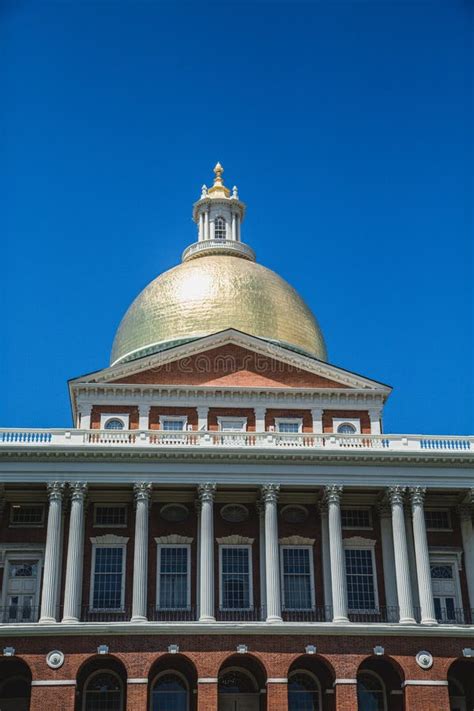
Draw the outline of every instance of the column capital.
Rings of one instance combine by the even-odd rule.
[[[79,402],[77,406],[78,412],[82,415],[90,415],[92,411],[93,406],[92,403],[86,402]]]
[[[414,487],[410,487],[409,492],[412,506],[423,506],[426,493],[426,487],[421,487],[418,486]]]
[[[279,494],[280,486],[279,484],[275,484],[271,483],[272,484],[267,484],[262,486],[260,492],[261,490],[261,498],[265,505],[268,503],[277,503]]]
[[[209,412],[209,406],[205,405],[206,406],[200,405],[199,404],[196,408],[198,415],[207,416],[208,412]]]
[[[380,518],[391,518],[391,510],[390,499],[387,495],[377,503],[377,509]]]
[[[339,504],[342,495],[343,489],[343,485],[328,485],[324,487],[325,500],[329,504]]]
[[[47,489],[48,499],[50,502],[55,501],[62,501],[64,494],[65,484],[62,482],[53,481],[47,483]]]
[[[152,406],[148,403],[142,403],[138,405],[138,410],[140,415],[148,415]]]
[[[152,490],[152,484],[149,482],[136,482],[133,487],[134,493],[134,498],[136,503],[141,502],[150,503],[150,499]]]
[[[208,502],[212,503],[214,500],[216,489],[216,484],[207,482],[199,485],[198,488],[198,494],[200,503]]]
[[[392,507],[395,505],[401,505],[403,506],[405,498],[406,487],[400,486],[401,485],[396,485],[387,488],[387,497]]]
[[[83,502],[86,496],[87,492],[88,484],[85,482],[77,481],[69,483],[69,488],[71,501],[78,501]]]

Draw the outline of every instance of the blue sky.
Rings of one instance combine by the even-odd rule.
[[[115,331],[133,297],[158,274],[178,262],[182,249],[196,238],[190,208],[217,159],[224,164],[227,184],[237,184],[248,209],[243,235],[263,263],[292,282],[315,312],[325,334],[331,362],[395,386],[384,419],[386,432],[472,433],[473,429],[473,276],[472,239],[473,3],[459,0],[318,2],[195,3],[58,1],[4,1],[0,14],[1,79],[1,194],[6,199],[0,216],[4,236],[1,265],[2,321],[0,426],[67,426],[71,424],[66,379],[106,366]]]

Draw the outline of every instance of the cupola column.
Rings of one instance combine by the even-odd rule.
[[[233,241],[236,241],[237,236],[236,227],[236,214],[234,210],[232,213],[231,233],[231,237]]]
[[[141,482],[134,485],[134,493],[136,506],[135,527],[134,556],[133,583],[132,612],[131,622],[147,621],[148,546],[149,510],[152,486],[152,484],[147,482]]]
[[[204,235],[203,239],[206,240],[210,239],[209,232],[209,213],[210,209],[209,206],[208,206],[204,214]]]
[[[459,510],[460,520],[464,557],[464,564],[466,575],[469,599],[470,603],[469,608],[474,610],[474,534],[472,518],[474,498],[474,489],[470,490],[470,503],[463,504]]]
[[[85,499],[87,491],[87,484],[83,482],[75,482],[70,484],[71,498],[71,503],[66,571],[64,602],[63,623],[76,623],[80,621],[84,547],[84,519]]]
[[[420,598],[421,616],[421,622],[425,624],[437,624],[434,605],[431,580],[431,573],[424,512],[424,500],[426,492],[426,488],[420,487],[414,487],[410,489],[416,562],[419,594]]]
[[[43,577],[42,593],[41,616],[39,622],[45,624],[56,622],[59,582],[62,529],[62,513],[64,484],[60,482],[50,482],[47,486],[49,504],[47,530]]]
[[[279,562],[278,520],[277,503],[280,485],[272,484],[268,484],[261,487],[261,495],[265,508],[265,554],[266,576],[266,596],[267,614],[266,621],[272,623],[282,622],[281,609],[280,575]]]
[[[341,519],[340,503],[343,487],[336,485],[330,485],[325,487],[325,497],[328,504],[329,534],[331,574],[333,617],[333,622],[338,623],[348,623],[347,594]]]
[[[202,241],[204,238],[204,213],[200,211],[199,218],[199,224],[198,241]]]
[[[392,521],[397,593],[399,608],[399,619],[400,623],[409,624],[415,624],[410,574],[407,540],[404,511],[404,495],[405,491],[404,487],[398,486],[393,486],[388,489],[387,494],[390,502],[392,513]]]
[[[216,487],[215,483],[204,483],[197,488],[201,506],[201,513],[200,522],[201,526],[200,535],[200,615],[199,620],[202,622],[215,622],[214,581],[214,544],[213,505]]]

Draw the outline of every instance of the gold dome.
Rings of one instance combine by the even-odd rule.
[[[247,259],[223,254],[204,254],[198,258],[186,261],[160,275],[143,290],[128,309],[119,327],[114,341],[111,358],[111,364],[135,359],[166,347],[231,328],[290,347],[323,360],[327,358],[324,339],[314,316],[296,291],[276,273]]]

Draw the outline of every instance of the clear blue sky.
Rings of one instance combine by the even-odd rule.
[[[1,86],[1,228],[4,240],[1,254],[2,318],[0,426],[67,426],[71,424],[66,379],[106,366],[117,324],[136,294],[156,275],[178,262],[182,249],[196,238],[190,208],[217,159],[224,164],[228,185],[236,183],[249,208],[243,237],[256,249],[259,261],[280,273],[297,288],[317,315],[326,337],[331,362],[395,386],[386,413],[386,432],[468,433],[474,431],[473,274],[472,248],[473,126],[473,2],[459,0],[318,2],[194,3],[4,0],[0,8]]]

